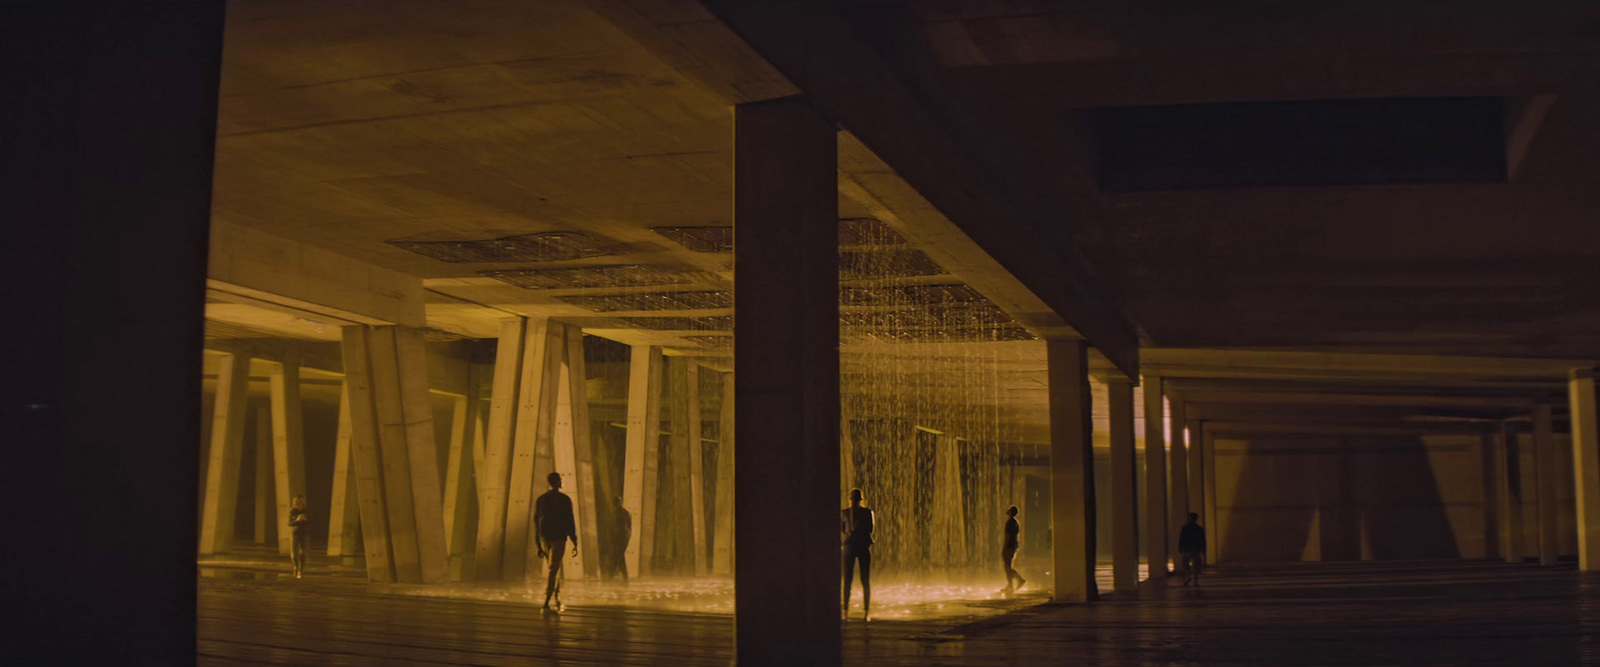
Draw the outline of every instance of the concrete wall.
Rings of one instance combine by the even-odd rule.
[[[1498,500],[1495,486],[1486,486],[1478,436],[1258,438],[1217,438],[1216,447],[1217,520],[1208,530],[1212,539],[1219,540],[1220,560],[1227,562],[1259,562],[1498,557],[1493,546],[1498,534],[1491,508]],[[1563,554],[1576,553],[1569,439],[1558,435],[1561,550]],[[1524,553],[1537,554],[1537,500],[1531,439],[1524,435],[1522,448]]]

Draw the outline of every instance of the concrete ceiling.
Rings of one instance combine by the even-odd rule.
[[[1436,420],[1503,419],[1559,397],[1564,370],[1600,358],[1600,191],[1591,182],[1600,159],[1600,10],[1571,4],[1304,3],[1225,12],[1141,4],[953,0],[947,2],[820,4],[783,11],[823,12],[850,24],[854,37],[818,33],[816,42],[843,53],[854,38],[913,91],[918,104],[983,178],[960,184],[1011,205],[1031,233],[1072,262],[1006,267],[974,247],[982,231],[936,207],[891,174],[908,163],[884,164],[847,131],[841,136],[841,217],[879,218],[952,273],[919,281],[970,284],[1041,336],[1064,324],[1010,274],[1088,276],[1142,332],[1148,372],[1164,374],[1204,418],[1277,426],[1438,429]],[[651,228],[731,224],[732,116],[713,72],[739,94],[792,91],[775,38],[742,24],[737,39],[713,17],[731,3],[606,2],[234,0],[229,6],[217,151],[214,217],[424,278],[430,326],[481,336],[505,313],[562,317],[610,339],[711,356],[727,353],[685,337],[726,333],[704,322],[676,330],[641,329],[618,321],[663,315],[715,319],[729,309],[594,312],[559,298],[661,290],[600,284],[540,291],[514,287],[481,272],[531,267],[527,262],[444,263],[391,242],[469,240],[576,230],[616,249],[612,255],[539,263],[538,268],[636,264],[682,272],[682,291],[724,291],[733,285],[728,254],[689,251]],[[1504,183],[1270,188],[1105,194],[1099,191],[1090,109],[1131,105],[1465,95],[1506,96],[1509,179]],[[925,353],[910,376],[979,368],[997,378],[991,400],[1030,442],[1046,434],[1042,345],[1020,342],[968,344],[952,360]],[[219,297],[213,319],[286,337],[331,340],[312,323]],[[692,66],[620,19],[615,4],[658,18],[697,59]],[[1327,354],[1322,365],[1269,356],[1277,351]],[[864,117],[873,105],[840,99],[819,102]],[[846,369],[868,349],[846,350]]]

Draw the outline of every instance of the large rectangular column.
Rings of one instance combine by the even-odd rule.
[[[1217,498],[1218,492],[1215,471],[1215,436],[1201,422],[1201,430],[1196,436],[1201,444],[1204,470],[1203,482],[1204,486],[1204,520],[1207,534],[1206,564],[1210,564],[1219,562],[1220,543],[1223,537],[1217,510]]]
[[[1571,420],[1576,509],[1579,555],[1579,570],[1587,572],[1600,571],[1600,426],[1597,422],[1595,368],[1581,368],[1572,370],[1569,382],[1569,401]]]
[[[236,354],[222,356],[218,376],[212,420],[211,438],[201,525],[199,553],[205,555],[228,552],[232,548],[238,499],[250,362],[250,357]]]
[[[476,493],[473,487],[473,469],[472,440],[478,402],[469,383],[468,395],[456,397],[454,401],[445,479],[444,500],[445,533],[451,556],[461,555],[473,548],[476,508]]]
[[[342,352],[345,375],[345,389],[350,404],[351,454],[365,561],[369,580],[375,582],[391,582],[395,580],[384,488],[385,478],[380,448],[368,339],[364,326],[342,326]]]
[[[1205,459],[1202,453],[1203,432],[1200,420],[1190,418],[1187,422],[1187,437],[1189,470],[1188,475],[1190,512],[1201,514],[1200,521],[1204,524],[1210,521],[1205,515],[1205,493],[1206,487],[1204,474],[1205,466]]]
[[[1538,556],[1540,565],[1548,566],[1557,564],[1559,548],[1558,519],[1558,487],[1556,470],[1557,458],[1553,432],[1552,406],[1548,405],[1539,405],[1534,408],[1532,436],[1535,460],[1538,527]]]
[[[735,514],[756,519],[741,524],[736,534],[736,658],[742,664],[839,665],[841,647],[838,533],[839,423],[837,145],[834,127],[799,97],[738,105],[735,109],[734,166],[735,270],[735,397],[737,414]]]
[[[675,572],[679,574],[693,573],[696,567],[695,526],[692,480],[691,449],[698,450],[698,419],[690,416],[695,407],[690,404],[691,385],[694,381],[691,360],[681,357],[668,359],[669,393],[672,399],[669,411],[671,475],[667,482],[671,509],[666,527],[671,538]]]
[[[1171,442],[1169,446],[1170,509],[1169,516],[1169,549],[1174,552],[1174,571],[1183,572],[1182,555],[1176,553],[1179,533],[1187,522],[1187,516],[1190,511],[1188,503],[1188,480],[1187,443],[1185,434],[1186,418],[1184,403],[1179,396],[1174,395],[1171,402]]]
[[[1485,428],[1479,435],[1478,451],[1480,466],[1483,530],[1484,558],[1500,558],[1503,553],[1501,542],[1502,531],[1501,526],[1500,470],[1503,466],[1498,453],[1497,432]]]
[[[278,540],[276,504],[274,500],[272,425],[270,408],[262,407],[256,411],[255,432],[251,445],[254,457],[254,534],[256,543],[263,545],[276,545]]]
[[[1169,531],[1167,512],[1167,453],[1165,443],[1165,406],[1162,377],[1147,374],[1144,378],[1145,476],[1146,507],[1149,515],[1146,520],[1146,532],[1149,579],[1157,582],[1168,574],[1168,537]]]
[[[584,547],[579,553],[579,561],[583,572],[595,578],[600,574],[599,518],[597,502],[594,442],[591,435],[587,387],[587,372],[582,329],[569,324],[565,329],[567,382],[564,386],[570,402],[572,479],[568,488],[573,497],[579,536]]]
[[[1080,340],[1046,342],[1050,416],[1053,567],[1055,574],[1054,600],[1058,602],[1089,602],[1098,598],[1094,573],[1096,561],[1095,527],[1095,493],[1093,471],[1091,394],[1088,382],[1087,344]]]
[[[1129,592],[1137,589],[1139,578],[1139,560],[1136,477],[1138,473],[1134,415],[1133,384],[1131,379],[1124,377],[1106,379],[1110,423],[1110,452],[1113,571],[1114,591]]]
[[[280,555],[290,555],[293,531],[289,528],[289,516],[293,498],[305,494],[303,413],[301,403],[299,366],[291,360],[282,363],[276,371],[269,374],[269,395],[272,437],[271,441],[276,512],[277,543]]]
[[[507,504],[511,468],[511,459],[520,389],[527,323],[525,317],[502,319],[494,368],[482,468],[477,478],[480,497],[478,531],[475,552],[475,578],[481,581],[495,581],[501,579],[503,569]]]
[[[627,568],[631,576],[645,576],[654,554],[657,497],[658,489],[661,393],[663,377],[663,358],[659,346],[633,346],[631,352],[627,412],[628,417],[625,448],[624,507],[632,516],[631,535],[625,555]]]
[[[334,465],[328,529],[328,556],[351,556],[358,555],[357,545],[360,540],[360,525],[359,502],[357,498],[351,441],[351,414],[348,381],[341,382],[339,410],[336,430]]]
[[[1506,563],[1522,563],[1524,559],[1525,534],[1524,530],[1520,456],[1518,439],[1513,422],[1501,422],[1498,434],[1498,446],[1500,478],[1501,550]]]
[[[531,525],[534,500],[547,489],[546,476],[554,470],[553,439],[559,377],[559,361],[552,352],[552,324],[547,318],[528,319],[525,339],[519,398],[516,406],[515,431],[507,496],[502,577],[507,581],[521,581],[531,572],[536,573],[539,566]]]
[[[719,414],[719,437],[716,474],[717,478],[715,505],[712,572],[716,574],[731,574],[734,555],[733,543],[734,525],[734,452],[735,448],[734,415],[734,375],[726,372],[722,377],[722,390]]]
[[[709,555],[707,550],[703,460],[702,421],[700,393],[699,365],[690,359],[686,368],[687,380],[686,387],[687,418],[688,470],[692,535],[692,547],[695,575],[706,575],[709,571]]]

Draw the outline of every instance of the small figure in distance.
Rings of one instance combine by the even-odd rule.
[[[625,554],[630,541],[632,524],[631,515],[625,508],[622,497],[614,497],[612,530],[607,541],[609,551],[607,561],[602,570],[610,577],[619,576],[624,586],[629,582]]]
[[[571,555],[576,556],[578,547],[571,499],[559,491],[561,484],[560,474],[552,471],[546,478],[551,489],[538,498],[535,506],[534,521],[539,557],[549,559],[548,577],[543,609],[545,613],[552,612],[550,602],[553,595],[556,601],[555,614],[565,610],[559,596],[559,586],[564,558],[567,554],[567,539],[572,541]]]
[[[292,529],[291,540],[291,558],[293,570],[293,576],[297,579],[302,578],[307,558],[307,547],[310,536],[309,515],[305,508],[306,504],[306,499],[304,495],[297,495],[292,498],[288,524]]]
[[[1001,553],[1007,584],[1002,593],[1009,594],[1021,588],[1027,582],[1013,567],[1013,563],[1019,544],[1020,525],[1017,519],[1018,510],[1017,506],[1010,506],[1006,511],[1008,518],[1004,528],[1004,539]]]
[[[1178,547],[1182,557],[1183,566],[1185,573],[1184,586],[1199,585],[1199,576],[1204,560],[1204,553],[1206,549],[1206,540],[1204,528],[1198,524],[1198,513],[1189,513],[1188,522],[1182,528],[1179,535]]]
[[[848,611],[852,585],[854,565],[859,563],[863,593],[863,621],[868,621],[871,593],[870,583],[872,534],[874,521],[873,511],[863,505],[863,492],[857,487],[850,491],[851,505],[841,511],[841,548],[843,584],[843,619],[848,621]]]

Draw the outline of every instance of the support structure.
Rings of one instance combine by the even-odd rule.
[[[1080,340],[1047,341],[1050,416],[1053,567],[1055,574],[1054,600],[1058,602],[1090,602],[1098,597],[1094,574],[1096,561],[1095,526],[1095,495],[1093,472],[1091,397],[1088,381],[1087,344]]]
[[[1149,579],[1156,582],[1168,575],[1168,536],[1171,532],[1168,522],[1167,479],[1167,453],[1165,445],[1165,405],[1162,377],[1147,374],[1144,379],[1145,467],[1146,510],[1149,514],[1146,520],[1146,545]]]
[[[1204,519],[1207,531],[1207,540],[1206,563],[1211,564],[1219,562],[1220,545],[1223,538],[1217,507],[1217,499],[1218,491],[1215,472],[1215,435],[1201,422],[1201,429],[1195,436],[1201,444],[1203,463]]]
[[[716,474],[717,478],[714,519],[714,528],[712,570],[713,574],[731,574],[734,560],[734,497],[735,469],[734,376],[732,372],[721,375],[722,389],[719,416],[719,437]]]
[[[347,380],[341,383],[335,447],[334,467],[328,531],[328,555],[341,557],[360,555],[357,545],[360,541],[360,516],[353,461],[351,414],[348,384]]]
[[[1180,397],[1174,393],[1171,402],[1171,441],[1169,447],[1170,509],[1169,518],[1170,530],[1168,534],[1170,550],[1174,552],[1174,571],[1183,572],[1183,560],[1181,554],[1176,552],[1179,542],[1179,535],[1186,522],[1190,511],[1188,501],[1188,478],[1187,443],[1185,434],[1186,416],[1184,403]]]
[[[736,658],[740,664],[838,665],[841,659],[838,530],[840,391],[839,362],[837,142],[835,128],[802,98],[790,97],[735,106],[734,119],[735,318],[736,425],[735,514],[760,519],[743,523],[735,536]]]
[[[1514,422],[1501,422],[1498,434],[1498,447],[1500,479],[1499,490],[1500,505],[1501,551],[1506,563],[1516,564],[1524,561],[1525,533],[1523,522],[1523,511],[1520,454]]]
[[[1497,434],[1493,431],[1486,429],[1479,434],[1479,453],[1482,494],[1484,558],[1499,558],[1503,556],[1501,518],[1502,512],[1500,494],[1502,462],[1498,454]]]
[[[701,576],[707,574],[710,566],[707,541],[703,451],[699,366],[692,360],[687,360],[686,402],[687,406],[687,445],[689,486],[694,574]]]
[[[262,545],[277,545],[278,538],[277,523],[277,509],[275,504],[271,410],[263,406],[256,411],[254,435],[250,444],[254,459],[254,534],[255,542]]]
[[[304,439],[299,366],[291,359],[280,364],[277,370],[269,374],[269,390],[274,490],[276,499],[276,527],[279,555],[290,555],[293,531],[288,527],[293,497],[305,494]]]
[[[626,438],[624,486],[624,507],[632,516],[631,535],[625,555],[627,568],[632,576],[645,576],[648,572],[654,553],[659,458],[661,393],[664,361],[659,346],[634,346],[631,351],[628,396],[628,416]]]
[[[696,379],[692,359],[676,357],[667,360],[671,403],[669,412],[671,473],[667,488],[671,498],[668,527],[674,556],[674,570],[679,574],[694,573],[701,554],[695,543],[697,504],[694,500],[695,458],[699,449],[698,390],[694,386]]]
[[[1136,479],[1138,472],[1134,416],[1133,383],[1131,378],[1119,375],[1106,378],[1110,424],[1110,450],[1113,587],[1116,592],[1129,592],[1137,589],[1139,578],[1139,545],[1137,508],[1138,504]]]
[[[1204,435],[1201,421],[1196,419],[1187,420],[1188,470],[1189,511],[1201,514],[1200,520],[1205,525],[1210,525],[1205,510],[1206,485],[1205,474],[1205,458],[1202,453]]]
[[[503,570],[507,500],[510,484],[511,456],[521,384],[521,375],[527,326],[525,317],[502,319],[493,374],[483,465],[477,479],[480,502],[478,530],[475,552],[475,578],[481,581],[500,580]]]
[[[431,409],[426,378],[426,360],[420,332],[407,327],[355,325],[342,327],[343,351],[350,402],[352,450],[369,580],[408,583],[434,583],[448,578],[448,565]]]
[[[1579,368],[1572,371],[1569,381],[1569,401],[1572,429],[1573,464],[1575,477],[1575,496],[1580,570],[1586,572],[1600,571],[1600,426],[1597,422],[1596,368]]]
[[[222,356],[217,382],[201,522],[199,554],[203,556],[229,552],[232,548],[238,498],[250,361],[249,357],[235,354]]]
[[[449,555],[454,556],[462,555],[474,548],[473,539],[475,533],[477,513],[477,494],[474,488],[474,458],[472,448],[475,439],[481,402],[476,399],[476,392],[469,382],[468,395],[456,397],[454,401],[445,483],[443,512]]]
[[[1559,553],[1558,508],[1559,499],[1556,469],[1557,458],[1553,432],[1553,408],[1545,403],[1534,407],[1532,437],[1535,461],[1538,531],[1538,558],[1540,566],[1551,566],[1557,563]]]

